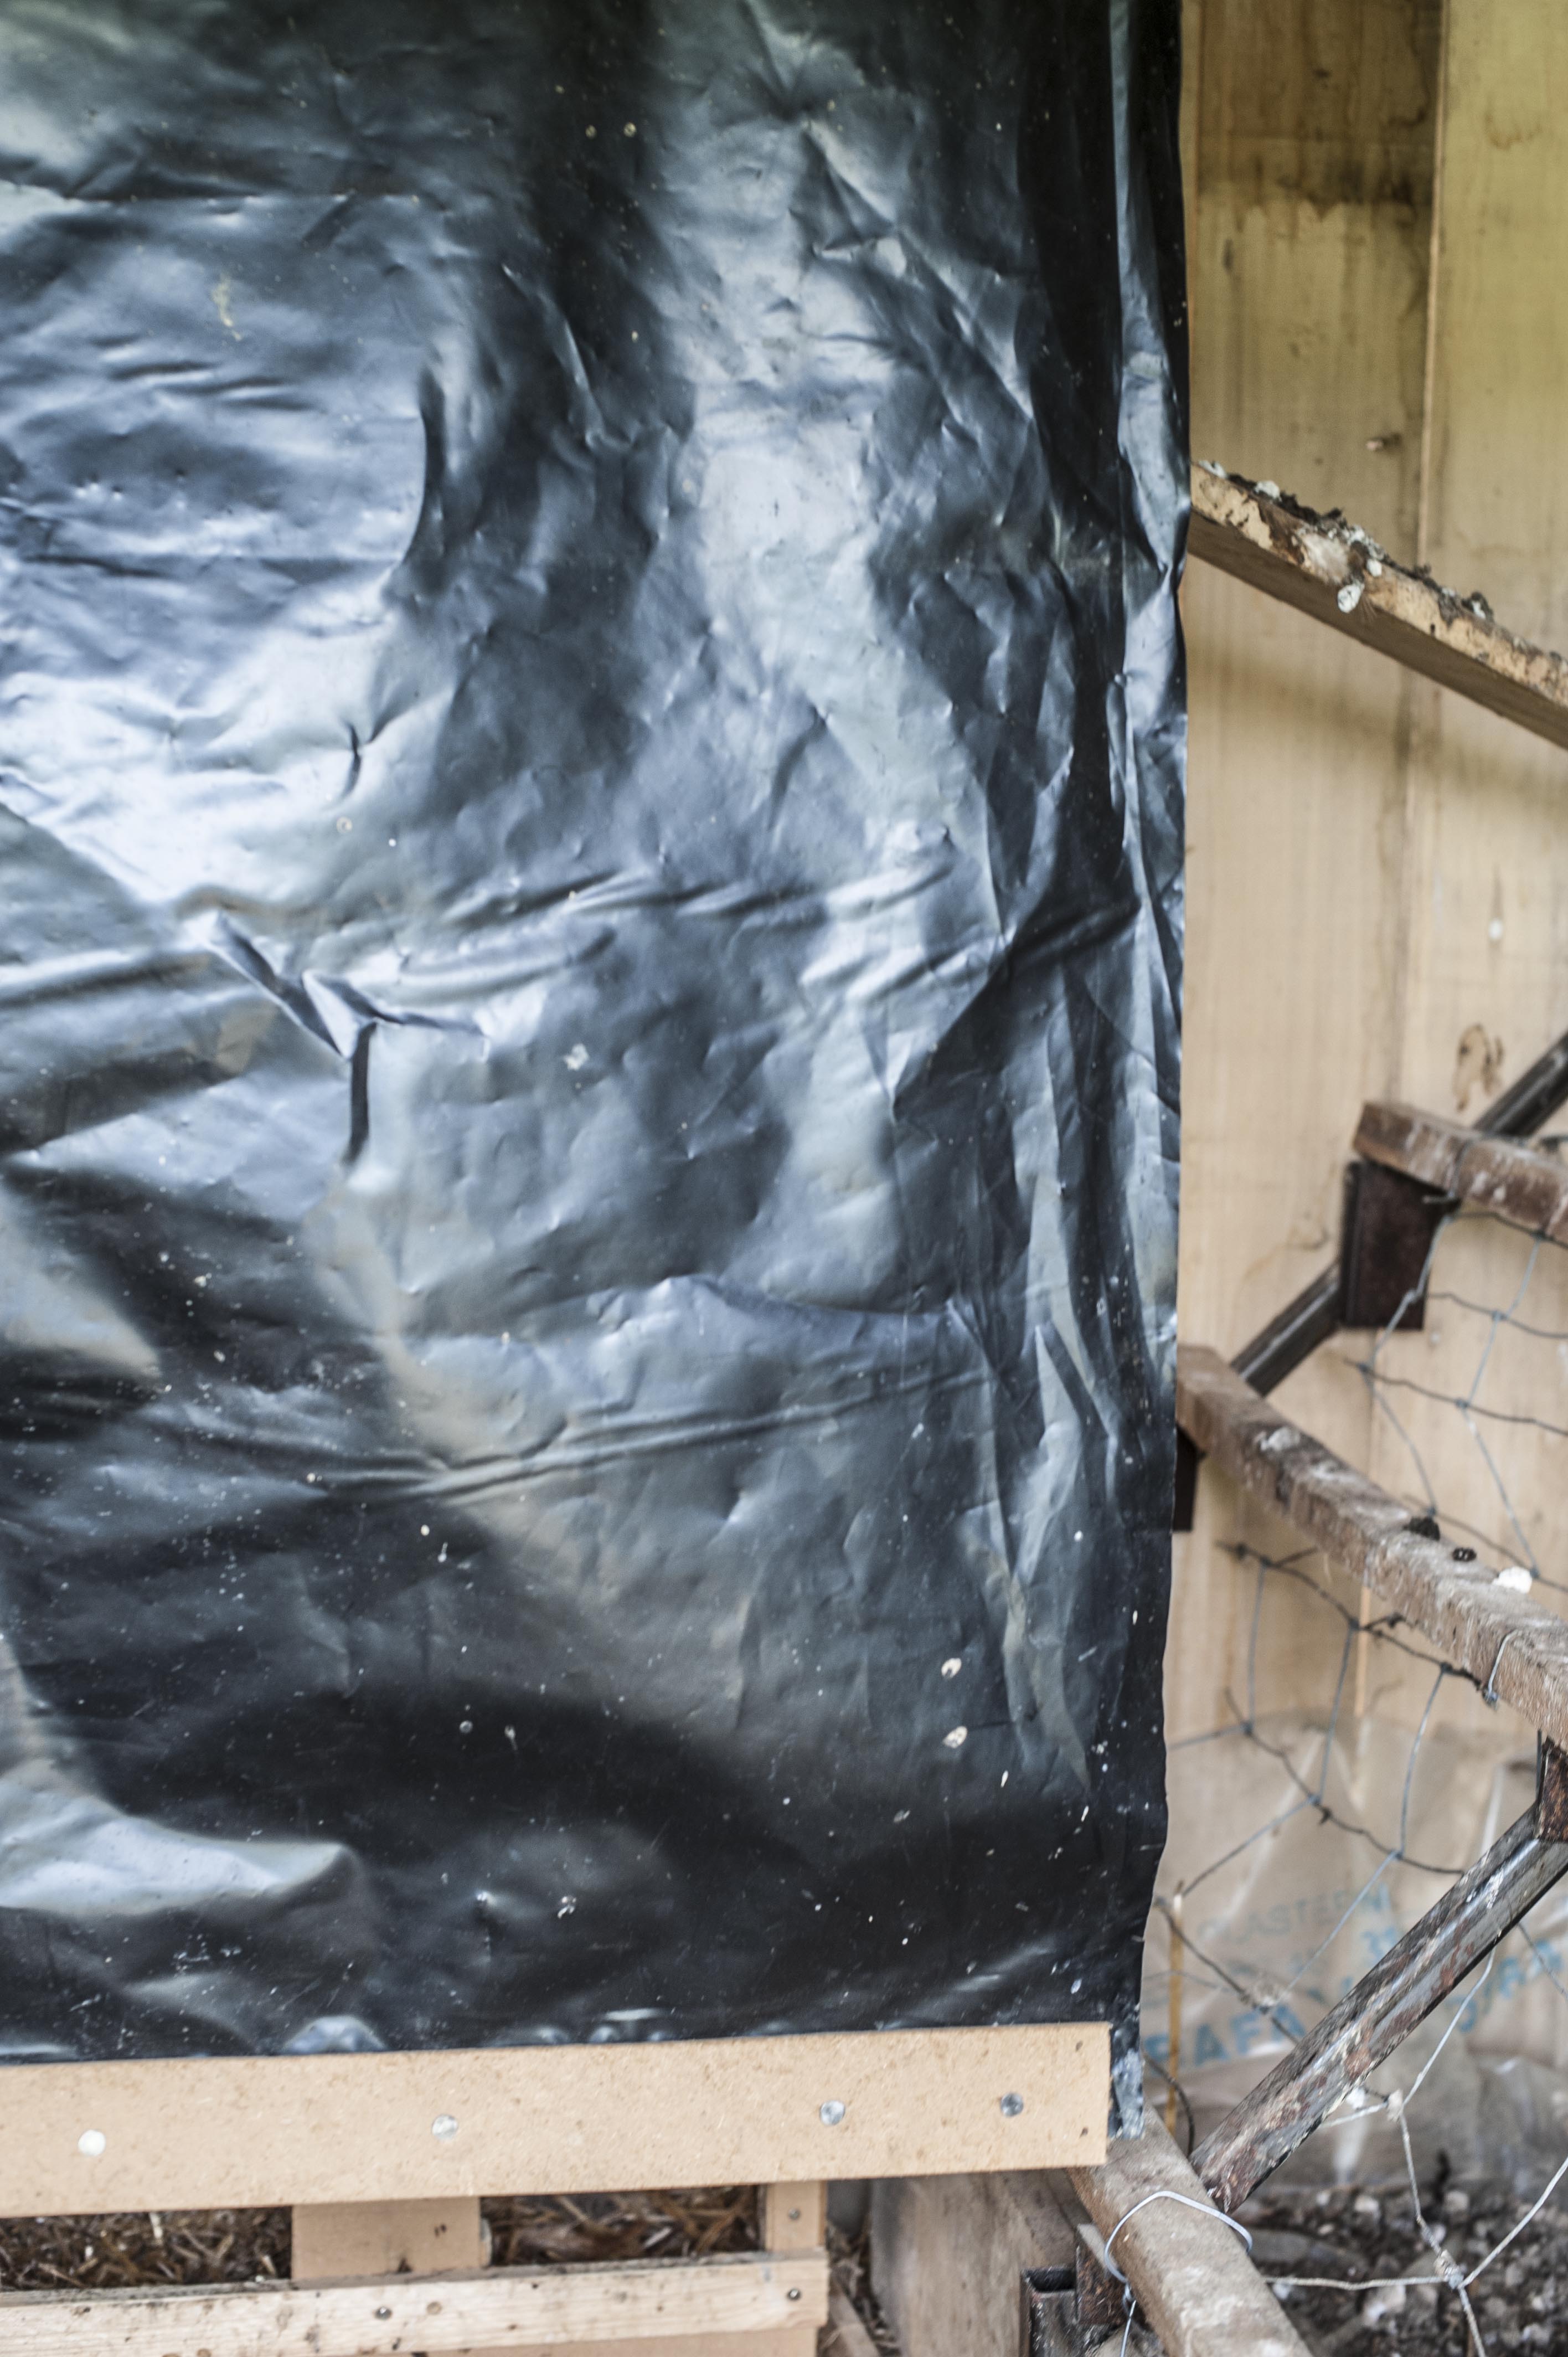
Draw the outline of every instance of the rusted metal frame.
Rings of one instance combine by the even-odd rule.
[[[1241,1487],[1285,1518],[1351,1577],[1367,1585],[1434,1645],[1440,1656],[1521,1715],[1556,1744],[1568,1749],[1568,1623],[1530,1597],[1499,1586],[1492,1570],[1414,1525],[1408,1507],[1286,1419],[1214,1351],[1185,1345],[1178,1352],[1176,1415],[1195,1444]]]
[[[1476,1134],[1457,1124],[1398,1103],[1375,1103],[1365,1105],[1353,1144],[1367,1163],[1400,1174],[1442,1198],[1468,1202],[1526,1229],[1568,1244],[1568,1168],[1541,1147]]]
[[[1495,1846],[1220,2123],[1193,2155],[1193,2166],[1220,2209],[1231,2213],[1380,2062],[1384,2061],[1568,1870],[1568,1839],[1549,1837],[1568,1817],[1568,1764],[1555,1746],[1543,1747],[1541,1789],[1537,1804],[1505,1833]]]
[[[1568,662],[1501,628],[1479,595],[1464,597],[1399,565],[1366,533],[1337,516],[1320,516],[1274,490],[1200,464],[1193,469],[1189,553],[1537,735],[1568,748]]]

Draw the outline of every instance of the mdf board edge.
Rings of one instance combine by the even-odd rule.
[[[670,2186],[1038,2169],[1098,2162],[1104,2157],[1109,2098],[1109,2028],[1095,2023],[682,2041],[362,2054],[10,2065],[0,2081],[0,2214],[67,2214],[108,2211],[427,2199],[458,2194],[652,2190]]]

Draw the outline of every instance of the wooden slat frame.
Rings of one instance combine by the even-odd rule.
[[[1451,1663],[1465,1670],[1560,1746],[1568,1746],[1568,1625],[1542,1605],[1498,1585],[1493,1570],[1478,1562],[1461,1562],[1451,1546],[1412,1531],[1410,1509],[1294,1425],[1212,1351],[1185,1345],[1178,1351],[1177,1414],[1182,1427],[1199,1448],[1240,1486],[1289,1521],[1347,1573],[1375,1590]]]
[[[627,2190],[699,2183],[758,2183],[1058,2167],[1103,2155],[1109,2097],[1109,2029],[1094,2023],[449,2051],[9,2066],[0,2115],[0,2214],[433,2199],[457,2194]],[[823,2122],[822,2104],[844,2105],[842,2120]],[[1002,2097],[1016,2094],[1023,2109],[1003,2112]]]
[[[417,2349],[430,2357],[460,2351],[542,2351],[629,2341],[701,2343],[703,2336],[814,2330],[828,2319],[828,2266],[821,2249],[790,2255],[743,2254],[703,2259],[371,2278],[320,2286],[273,2285],[70,2296],[0,2294],[0,2357],[390,2357]]]
[[[1430,1186],[1436,1193],[1472,1203],[1529,1231],[1568,1244],[1568,1168],[1542,1148],[1484,1134],[1400,1103],[1371,1103],[1363,1108],[1354,1143],[1358,1154]]]
[[[1558,746],[1568,748],[1568,662],[1517,637],[1426,576],[1410,572],[1339,523],[1294,512],[1255,485],[1200,465],[1193,468],[1190,553]]]

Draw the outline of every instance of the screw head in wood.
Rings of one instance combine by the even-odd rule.
[[[458,2122],[452,2115],[444,2114],[437,2116],[432,2123],[432,2134],[436,2139],[448,2140],[457,2134]]]
[[[837,2099],[829,2099],[821,2104],[819,2116],[823,2125],[832,2127],[841,2124],[845,2115],[846,2108],[844,2103]]]
[[[1018,2116],[1025,2110],[1025,2101],[1021,2094],[1015,2093],[1006,2093],[999,2100],[999,2109],[1004,2116],[1010,2118]]]

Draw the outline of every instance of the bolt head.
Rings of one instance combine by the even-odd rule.
[[[1021,2094],[1015,2093],[1006,2093],[999,2100],[999,2109],[1004,2116],[1010,2118],[1018,2116],[1025,2110],[1025,2101]]]
[[[844,2103],[837,2099],[828,2099],[822,2104],[819,2114],[820,2119],[824,2126],[833,2127],[842,2123],[845,2116],[846,2109]]]

